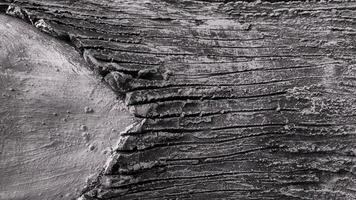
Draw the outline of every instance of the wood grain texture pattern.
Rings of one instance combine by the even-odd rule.
[[[350,200],[356,198],[355,160],[356,152],[355,81],[356,3],[351,1],[309,2],[288,1],[284,2],[200,1],[186,0],[178,2],[167,0],[126,1],[92,0],[62,1],[36,0],[19,0],[12,3],[2,2],[0,8],[9,14],[25,19],[43,31],[67,41],[78,49],[86,60],[124,100],[134,115],[142,120],[123,132],[115,153],[108,162],[95,184],[89,185],[83,193],[81,199],[258,199],[331,199]]]

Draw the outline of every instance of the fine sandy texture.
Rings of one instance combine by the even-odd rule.
[[[56,40],[40,32],[26,23],[14,18],[0,15],[0,158],[0,200],[17,199],[71,199],[78,196],[86,184],[87,179],[91,176],[96,177],[111,152],[110,148],[119,139],[119,132],[131,123],[132,118],[117,100],[115,94],[102,83],[86,66],[80,55],[75,49]]]

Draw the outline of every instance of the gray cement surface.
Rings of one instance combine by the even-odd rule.
[[[110,154],[112,147],[117,141],[119,137],[119,132],[132,123],[132,116],[123,108],[122,103],[116,100],[115,94],[102,83],[87,67],[81,56],[74,48],[40,32],[30,25],[18,19],[6,16],[0,15],[0,200],[19,199],[40,199],[44,200],[69,199],[77,197],[86,184],[87,178],[91,176],[96,177]]]

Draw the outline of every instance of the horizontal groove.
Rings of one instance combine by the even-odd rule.
[[[127,105],[131,106],[140,105],[151,103],[163,102],[181,100],[202,100],[207,99],[211,100],[232,99],[244,99],[253,98],[264,97],[277,96],[281,96],[287,94],[287,92],[285,91],[279,91],[281,92],[276,92],[272,93],[257,95],[244,96],[236,97],[218,97],[200,96],[196,97],[188,96],[176,96],[158,99],[143,101],[142,101],[135,103],[130,103]]]
[[[236,74],[248,72],[254,72],[273,71],[278,71],[291,70],[304,69],[323,68],[328,64],[334,64],[335,62],[333,63],[324,63],[320,65],[322,66],[316,65],[317,66],[306,65],[302,65],[291,67],[284,67],[266,68],[260,68],[248,69],[230,72],[225,72],[209,73],[193,75],[188,75],[192,77],[196,76],[200,77],[201,76],[219,76],[232,74]],[[175,75],[179,75],[186,76],[186,74],[173,74]]]
[[[294,81],[310,79],[316,80],[314,79],[321,79],[330,78],[330,80],[335,77],[319,76],[306,76],[304,77],[296,77],[288,79],[276,80],[272,80],[268,81],[251,83],[233,84],[224,84],[226,83],[219,84],[221,83],[213,84],[185,84],[185,83],[169,84],[161,86],[150,86],[152,85],[146,86],[141,86],[135,87],[131,89],[128,89],[127,92],[148,91],[150,90],[165,89],[181,88],[198,87],[220,87],[218,86],[225,87],[231,87],[231,88],[235,87],[252,86],[263,85],[267,85],[275,83],[289,83]],[[119,71],[122,72],[122,71],[123,70]]]
[[[121,186],[115,187],[111,187],[114,188],[118,188],[116,189],[123,188],[137,185],[141,185],[148,184],[158,182],[162,182],[174,180],[190,180],[206,178],[210,178],[217,177],[233,175],[232,176],[239,174],[256,174],[267,173],[265,172],[238,172],[240,173],[234,172],[224,172],[222,173],[213,174],[205,175],[193,176],[189,176],[173,177],[167,178],[151,179],[138,182],[137,183],[123,184]],[[110,174],[107,175],[110,176]]]
[[[267,112],[269,111],[282,113],[283,112],[296,112],[300,110],[288,108],[278,108],[278,111],[277,108],[277,107],[275,108],[258,109],[246,110],[222,110],[214,112],[206,112],[202,113],[200,112],[189,114],[185,113],[183,117],[182,117],[180,112],[167,114],[163,115],[159,114],[155,116],[141,116],[134,113],[135,117],[137,117],[143,119],[167,119],[181,117],[179,118],[188,117],[198,117],[217,116],[222,114],[235,113],[262,113]]]
[[[264,136],[281,135],[286,134],[282,131],[278,132],[272,132],[257,134],[248,135],[244,136],[240,136],[222,140],[215,140],[207,142],[174,142],[160,143],[143,149],[123,150],[114,150],[117,152],[121,154],[133,154],[142,152],[154,149],[165,147],[173,147],[189,145],[197,145],[216,144],[220,144],[238,140],[242,139],[259,137]]]
[[[193,132],[207,131],[214,130],[222,130],[239,129],[246,128],[265,127],[282,127],[288,124],[280,124],[276,123],[274,124],[262,124],[244,125],[239,125],[229,126],[210,128],[203,128],[191,129],[181,128],[183,127],[175,128],[171,128],[153,129],[148,129],[142,130],[138,133],[143,134],[149,132],[160,132],[177,133],[181,133],[188,132],[186,133]],[[126,135],[125,133],[121,135]]]
[[[101,62],[106,62],[111,63],[109,62],[114,62],[118,64],[137,64],[145,66],[145,65],[148,66],[158,66],[161,64],[149,63],[145,63],[134,61],[123,61],[112,58],[113,59],[102,58],[104,57],[98,57],[97,55],[93,55],[93,57],[96,57],[94,58]]]
[[[147,91],[151,90],[168,89],[180,88],[199,87],[220,87],[218,86],[225,87],[238,87],[249,86],[262,85],[276,83],[287,83],[295,80],[309,78],[309,77],[297,77],[297,78],[281,80],[274,80],[262,82],[252,83],[232,84],[212,84],[197,84],[191,83],[193,84],[187,83],[183,83],[183,82],[175,84],[171,84],[156,86],[152,85],[146,86],[138,86],[128,90],[126,91],[128,92]],[[312,78],[322,78],[320,77],[310,77]]]

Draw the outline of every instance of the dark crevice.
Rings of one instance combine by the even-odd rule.
[[[224,110],[212,112],[207,112],[203,113],[199,112],[187,114],[184,114],[184,116],[179,112],[175,113],[171,113],[163,115],[156,113],[159,115],[140,115],[136,113],[134,113],[135,117],[142,119],[165,119],[181,117],[202,117],[213,116],[230,113],[257,113],[270,112],[268,111],[275,112],[296,112],[299,110],[295,109],[284,108],[279,109],[275,108],[267,108],[263,109],[243,110]]]
[[[189,96],[183,96],[185,95],[179,96],[174,96],[163,98],[148,100],[144,100],[137,102],[127,102],[127,105],[131,106],[147,104],[152,103],[164,102],[171,101],[175,101],[179,100],[183,101],[196,100],[218,100],[227,99],[225,100],[232,99],[245,99],[250,98],[263,97],[278,96],[287,94],[287,92],[285,91],[279,91],[281,92],[277,92],[265,94],[255,95],[244,96],[226,97],[221,96],[215,97],[217,96],[213,97],[215,95],[211,94],[213,95]]]
[[[150,132],[159,132],[178,133],[185,133],[206,131],[217,130],[221,130],[238,129],[247,128],[266,127],[283,127],[287,125],[288,124],[282,124],[275,123],[277,124],[259,124],[243,125],[229,126],[219,127],[205,128],[189,129],[181,127],[173,128],[150,129],[139,130],[138,132],[136,132],[122,133],[123,136],[125,136],[133,134],[137,135],[138,134],[142,134]]]
[[[281,131],[282,132],[271,132],[259,134],[250,135],[246,136],[235,137],[223,140],[219,140],[208,142],[183,142],[185,141],[179,142],[175,142],[170,140],[164,141],[161,143],[150,146],[143,149],[137,149],[137,146],[135,146],[130,150],[116,150],[116,152],[123,154],[131,154],[138,153],[146,151],[163,147],[172,147],[188,145],[194,145],[192,146],[199,145],[205,145],[210,144],[212,145],[225,143],[238,140],[255,137],[257,138],[263,136],[282,135],[286,133]]]
[[[7,5],[11,3],[4,3],[4,4],[0,2],[0,13],[6,13],[7,10],[9,6],[10,5]]]

